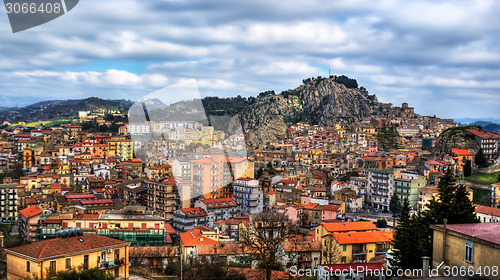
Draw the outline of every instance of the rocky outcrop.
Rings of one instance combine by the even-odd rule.
[[[437,139],[435,145],[433,149],[434,153],[440,155],[447,154],[451,153],[452,148],[456,148],[470,150],[477,152],[479,148],[478,144],[470,137],[465,134],[465,127],[457,127],[445,130]]]
[[[248,129],[246,139],[245,137],[247,147],[254,148],[258,147],[268,141],[279,141],[279,140],[287,137],[287,126],[281,118],[277,116],[274,116],[269,118],[254,129]]]
[[[367,91],[355,88],[346,88],[343,84],[335,83],[335,75],[328,78],[319,78],[308,79],[305,85],[300,86],[293,90],[287,91],[280,94],[257,98],[244,110],[236,116],[240,121],[244,130],[253,132],[247,135],[252,135],[252,139],[259,139],[259,143],[282,138],[287,125],[302,121],[322,125],[333,125],[339,123],[350,123],[366,117],[380,115],[384,104],[379,103],[375,95],[369,95]]]

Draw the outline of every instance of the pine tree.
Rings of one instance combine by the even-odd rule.
[[[394,236],[392,243],[394,251],[392,260],[390,260],[392,266],[396,268],[409,269],[422,268],[422,256],[432,256],[432,236],[433,232],[429,225],[429,217],[426,212],[422,213],[420,212],[410,216],[409,211],[410,213],[409,201],[405,198],[403,202],[400,214],[398,218],[398,224],[395,229]]]
[[[475,209],[474,204],[470,201],[466,187],[463,185],[457,185],[450,168],[449,167],[446,173],[440,180],[438,184],[438,191],[439,189],[438,199],[432,199],[428,205],[428,211],[427,213],[430,223],[442,224],[445,218],[448,224],[467,223],[472,223],[479,222],[475,214]]]
[[[475,206],[468,196],[469,194],[467,190],[465,185],[459,184],[456,188],[452,202],[452,208],[449,212],[450,216],[448,223],[452,224],[455,223],[459,224],[464,223],[478,223],[479,221],[475,213]]]
[[[397,226],[395,227],[394,236],[392,243],[394,252],[393,257],[390,261],[392,266],[396,268],[406,268],[410,266],[411,262],[411,253],[413,249],[413,230],[410,223],[410,208],[408,199],[405,198],[403,202],[398,220]]]
[[[469,177],[471,175],[472,171],[471,162],[470,160],[466,160],[464,165],[463,170],[464,177]]]
[[[479,167],[483,167],[485,166],[487,162],[482,149],[480,148],[476,155],[475,156],[475,164],[479,166]]]
[[[401,211],[402,206],[399,198],[398,195],[395,194],[391,196],[391,197],[389,205],[389,210],[393,213],[394,217],[397,217]]]

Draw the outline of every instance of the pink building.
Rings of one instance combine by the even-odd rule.
[[[285,208],[285,214],[289,217],[290,221],[291,221],[296,224],[301,219],[302,215],[302,207],[298,205],[293,205]]]
[[[322,220],[323,222],[327,222],[331,220],[335,220],[340,213],[340,205],[337,205],[329,204],[325,206],[324,206],[322,210]]]

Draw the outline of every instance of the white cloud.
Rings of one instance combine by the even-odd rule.
[[[6,13],[0,14],[0,30],[2,37],[0,48],[0,93],[11,98],[38,94],[39,98],[58,98],[94,95],[113,98],[120,96],[139,98],[145,93],[179,81],[195,78],[201,95],[254,95],[266,90],[278,91],[297,87],[302,79],[312,76],[332,74],[344,74],[357,79],[359,84],[385,101],[410,97],[417,112],[435,109],[435,103],[450,101],[451,90],[464,92],[453,101],[456,106],[471,106],[466,96],[474,94],[477,102],[491,100],[491,92],[500,89],[500,20],[497,14],[500,2],[491,0],[461,1],[429,1],[406,2],[384,0],[375,4],[366,0],[325,2],[317,0],[307,2],[291,0],[285,6],[281,3],[257,0],[251,2],[223,0],[210,2],[194,0],[189,2],[179,1],[110,0],[106,1],[82,1],[71,11],[62,17],[27,31],[11,34]],[[478,114],[490,115],[498,112],[478,105],[467,110],[456,110],[456,115],[476,110]]]

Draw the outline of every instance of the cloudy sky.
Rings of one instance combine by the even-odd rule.
[[[355,79],[383,102],[398,104],[407,101],[420,114],[454,117],[500,118],[500,16],[500,2],[492,0],[464,1],[371,1],[357,0],[335,1],[290,1],[283,2],[263,0],[241,1],[228,0],[182,1],[81,0],[75,8],[63,16],[43,25],[22,32],[12,33],[5,8],[0,13],[0,106],[23,106],[40,100],[90,97],[138,99],[171,84],[196,79],[201,96],[254,96],[265,90],[281,91],[299,86],[304,78],[334,74],[344,74]]]

